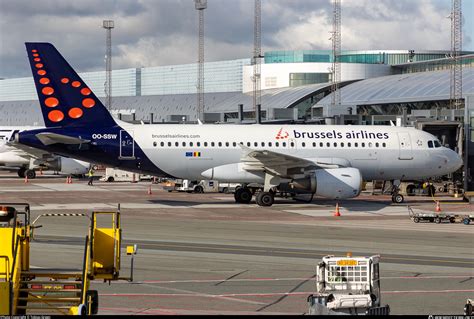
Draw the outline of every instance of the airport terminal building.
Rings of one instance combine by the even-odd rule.
[[[332,117],[339,114],[355,114],[363,112],[372,115],[373,111],[367,112],[367,105],[378,105],[384,103],[383,99],[369,99],[382,91],[392,90],[390,104],[407,96],[398,96],[394,87],[403,83],[410,85],[417,83],[418,93],[428,96],[423,101],[440,100],[449,99],[449,66],[448,51],[371,50],[367,51],[343,51],[341,55],[341,84],[342,108],[328,108],[331,80],[332,56],[330,50],[302,50],[298,51],[267,51],[261,65],[262,117],[266,120],[290,120]],[[123,119],[150,122],[188,122],[196,120],[196,94],[197,64],[164,66],[124,69],[112,71],[112,111]],[[243,106],[244,118],[253,119],[252,88],[253,67],[249,58],[205,63],[205,122],[237,122],[239,105]],[[43,125],[32,78],[0,79],[0,125]],[[104,97],[105,71],[79,73],[81,77],[97,96]],[[463,93],[473,94],[472,75],[474,60],[473,52],[463,52],[464,77]],[[354,98],[354,91],[367,93],[363,102]],[[434,81],[439,90],[422,90],[432,86]],[[405,92],[403,86],[397,90],[401,93]],[[388,108],[387,113],[394,113],[393,108]]]

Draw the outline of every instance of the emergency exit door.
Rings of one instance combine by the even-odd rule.
[[[397,133],[399,141],[399,159],[402,160],[412,160],[413,158],[411,140],[409,133],[404,132],[402,133]]]

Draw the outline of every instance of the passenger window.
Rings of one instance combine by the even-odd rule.
[[[286,145],[287,147],[286,142],[282,142],[282,147],[286,147]]]
[[[302,147],[305,147],[305,142],[302,142]]]
[[[250,147],[251,145],[251,143],[249,142],[247,142],[247,147]]]
[[[160,143],[161,147],[164,147],[165,143],[163,142]]]
[[[275,142],[275,147],[279,147],[279,142]]]
[[[200,147],[200,142],[197,142],[197,147]]]
[[[204,142],[204,147],[207,147],[208,146],[208,142]]]
[[[254,142],[254,146],[257,147],[258,147],[258,143],[256,142]]]
[[[356,141],[354,144],[355,147],[358,147],[358,143]]]
[[[153,146],[156,147],[157,146],[157,142],[153,142]]]
[[[337,147],[337,143],[335,141],[334,143],[334,147]]]
[[[175,146],[178,147],[179,147],[179,142],[175,142]]]
[[[320,147],[323,147],[324,143],[323,145],[323,142],[320,142]]]
[[[365,147],[365,143],[361,143],[361,147]]]
[[[237,145],[237,143],[235,142],[233,142],[233,147],[236,147]]]
[[[269,142],[268,145],[270,147],[272,147],[272,142]]]
[[[316,147],[317,146],[316,142],[314,142],[312,143],[313,147]]]
[[[328,141],[326,144],[327,147],[330,147],[330,143]]]
[[[264,147],[265,147],[265,142],[261,142],[261,146]]]
[[[184,147],[186,147],[186,142],[183,142],[182,145]]]
[[[168,147],[171,147],[172,145],[172,143],[170,142],[168,142]]]
[[[215,142],[211,142],[211,147],[215,147]]]
[[[230,143],[229,145],[229,142],[227,142],[225,143],[226,147],[229,147]]]
[[[386,143],[382,143],[382,145],[385,149],[386,146]]]
[[[348,147],[351,147],[352,144],[349,142],[348,143]]]
[[[222,142],[218,142],[218,147],[222,147]]]
[[[429,148],[433,148],[433,141],[428,141],[428,146]]]
[[[379,147],[379,143],[378,142],[374,145],[378,148]]]
[[[372,142],[369,142],[368,145],[369,148],[372,148],[373,144]]]
[[[342,141],[340,145],[342,147],[344,147],[344,143]]]
[[[190,147],[193,147],[193,142],[191,142],[189,143]]]

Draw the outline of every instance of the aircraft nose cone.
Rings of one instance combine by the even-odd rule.
[[[451,153],[449,157],[449,163],[453,170],[454,171],[455,171],[460,168],[463,164],[463,161],[460,155],[457,153],[453,151],[451,151]]]
[[[201,173],[201,177],[202,176],[206,179],[211,180],[213,179],[214,171],[214,169],[212,168],[210,169],[209,169]]]

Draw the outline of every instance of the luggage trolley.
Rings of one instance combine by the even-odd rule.
[[[434,222],[440,224],[438,223],[446,222],[455,223],[456,221],[456,215],[452,214],[441,213],[431,212],[414,212],[412,208],[409,206],[407,206],[408,210],[409,217],[416,223],[422,222]]]

